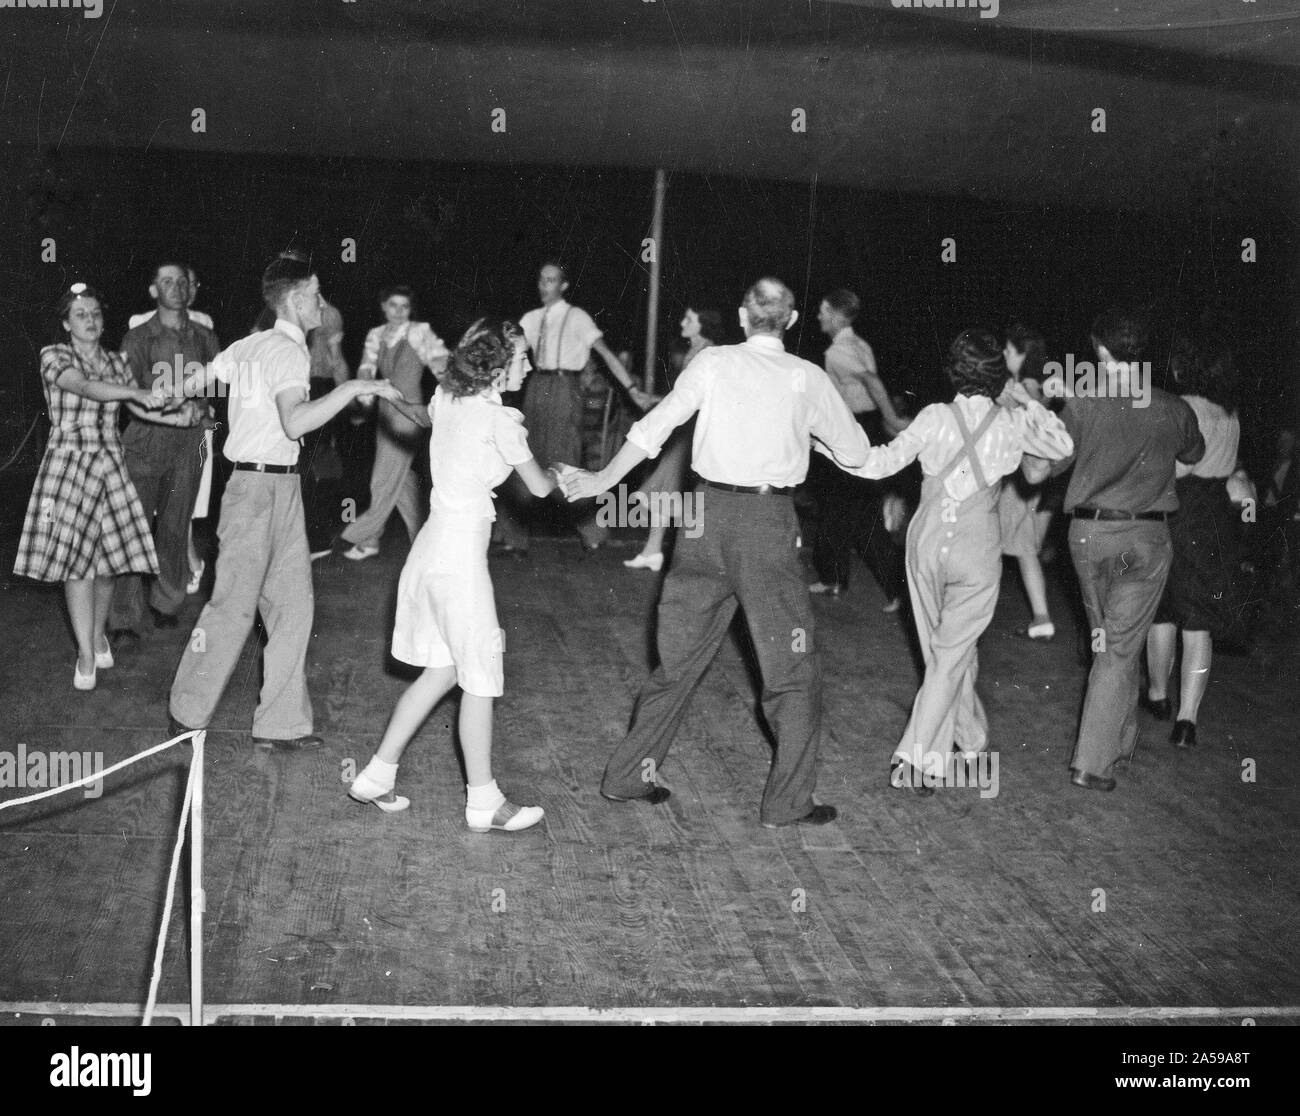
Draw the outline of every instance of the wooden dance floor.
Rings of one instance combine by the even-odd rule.
[[[1073,789],[1066,774],[1083,682],[1063,589],[1052,590],[1063,631],[1050,646],[1028,645],[1012,634],[1026,612],[1010,566],[995,623],[981,645],[982,686],[999,761],[997,797],[954,788],[920,801],[886,786],[888,756],[902,729],[918,679],[901,617],[881,615],[879,589],[860,568],[850,596],[816,605],[827,680],[820,799],[840,807],[840,821],[819,829],[762,830],[756,814],[770,751],[755,719],[756,697],[743,645],[731,639],[699,689],[661,779],[675,794],[664,808],[609,804],[596,791],[605,757],[624,727],[645,668],[657,577],[621,567],[628,547],[584,558],[575,541],[537,541],[529,563],[492,562],[500,614],[507,633],[507,695],[497,708],[496,774],[508,794],[546,806],[546,823],[524,834],[475,836],[463,827],[463,781],[450,737],[454,703],[441,706],[410,750],[398,784],[414,806],[392,817],[345,797],[344,765],[365,764],[404,681],[386,661],[393,593],[406,546],[391,532],[382,557],[360,564],[333,558],[316,567],[316,631],[308,670],[324,752],[296,755],[256,751],[248,736],[259,671],[252,642],[211,728],[206,769],[206,999],[225,1004],[553,1007],[1222,1008],[1299,1005],[1296,780],[1296,657],[1217,659],[1195,752],[1179,754],[1144,713],[1140,752],[1113,795]],[[0,1001],[143,1003],[184,785],[186,754],[176,748],[111,778],[98,800],[75,793],[0,814]],[[88,695],[71,690],[73,656],[57,592],[11,580],[3,586],[3,748],[100,751],[108,764],[166,739],[168,684],[200,602],[190,599],[180,631],[149,632]],[[183,873],[159,997],[165,1003],[189,999]],[[1254,760],[1256,782],[1242,781],[1244,760]]]

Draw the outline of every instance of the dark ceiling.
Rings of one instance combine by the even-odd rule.
[[[1300,7],[1201,0],[1116,4],[1115,0],[1004,0],[995,19],[970,9],[895,9],[889,0],[451,0],[281,0],[259,4],[209,0],[144,3],[105,0],[101,19],[83,19],[78,11],[4,11],[5,61],[0,127],[10,152],[97,146],[533,164],[660,166],[703,173],[843,183],[876,190],[1164,212],[1206,202],[1290,211],[1300,184]],[[206,112],[206,132],[191,130],[194,108]],[[492,130],[493,109],[505,109],[506,132]],[[791,130],[796,109],[806,114],[807,132]],[[1106,110],[1106,132],[1092,130],[1097,108]]]

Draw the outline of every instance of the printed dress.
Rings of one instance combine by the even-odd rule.
[[[150,528],[127,472],[117,432],[119,402],[99,402],[62,390],[56,383],[66,369],[76,368],[89,380],[131,387],[136,386],[122,354],[99,351],[93,359],[81,358],[70,344],[48,345],[41,353],[41,375],[52,427],[25,516],[14,572],[46,583],[131,573],[157,574],[158,565]]]

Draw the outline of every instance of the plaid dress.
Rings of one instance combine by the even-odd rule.
[[[127,472],[117,433],[118,402],[97,402],[60,389],[56,382],[66,369],[76,368],[89,380],[125,386],[136,386],[122,354],[100,351],[92,361],[81,358],[69,344],[56,344],[41,350],[41,373],[52,429],[26,512],[14,573],[41,581],[54,582],[131,573],[158,573],[157,559],[149,524]]]

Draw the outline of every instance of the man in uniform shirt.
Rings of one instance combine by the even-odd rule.
[[[635,385],[623,364],[607,345],[599,328],[587,312],[564,299],[570,284],[564,266],[551,260],[541,267],[537,286],[543,305],[525,313],[519,322],[533,354],[534,369],[525,387],[522,408],[534,455],[543,468],[562,464],[575,465],[582,460],[583,414],[581,376],[593,352],[603,360],[611,377],[619,383],[642,411],[650,404],[650,398]],[[529,497],[521,482],[511,480],[503,490],[505,498],[498,501],[495,552],[521,556],[527,553],[530,535],[522,511]],[[594,509],[585,509],[579,514],[577,528],[586,548],[597,549],[607,539],[607,529],[596,522]]]
[[[1135,311],[1109,310],[1094,320],[1091,333],[1096,356],[1096,377],[1086,389],[1075,387],[1060,415],[1075,445],[1075,454],[1053,466],[1055,474],[1075,464],[1063,507],[1070,516],[1069,544],[1091,630],[1093,658],[1071,770],[1074,786],[1109,792],[1117,785],[1111,773],[1116,762],[1130,757],[1136,745],[1140,666],[1148,635],[1170,569],[1172,550],[1167,521],[1179,508],[1174,485],[1176,460],[1189,465],[1200,460],[1206,448],[1193,411],[1182,399],[1150,385],[1150,364],[1141,362],[1150,335],[1145,315]]]
[[[814,802],[821,713],[821,679],[810,599],[799,559],[799,530],[791,495],[808,470],[810,445],[845,469],[863,467],[870,444],[823,369],[784,351],[783,334],[797,319],[792,292],[780,281],[765,277],[748,290],[738,315],[747,339],[743,344],[709,347],[696,356],[661,403],[632,428],[622,449],[599,473],[567,472],[561,481],[569,500],[591,497],[617,484],[637,463],[657,455],[672,431],[698,412],[693,442],[693,468],[702,480],[698,535],[683,533],[663,587],[657,626],[660,664],[642,688],[628,735],[608,762],[601,790],[606,799],[660,803],[670,794],[655,781],[692,694],[726,635],[738,604],[743,609],[762,673],[762,706],[778,742],[759,813],[764,827],[827,823],[837,817],[835,807]]]
[[[186,378],[186,394],[205,394],[215,379],[227,386],[230,432],[223,451],[234,467],[222,503],[214,592],[196,624],[173,682],[169,703],[174,732],[207,727],[260,611],[267,634],[260,699],[253,721],[253,740],[258,746],[291,749],[321,746],[322,740],[313,734],[313,716],[305,678],[305,662],[312,626],[314,601],[298,471],[299,438],[329,421],[353,400],[368,395],[401,399],[399,390],[387,381],[349,380],[319,400],[309,400],[310,358],[305,334],[319,324],[324,301],[310,264],[295,256],[281,256],[266,269],[262,282],[264,300],[277,317],[273,328],[250,334],[219,354],[202,374]]]
[[[190,527],[203,470],[205,407],[192,399],[172,412],[148,412],[128,403],[132,418],[121,439],[129,475],[152,527],[160,568],[148,597],[156,628],[174,628],[191,576],[189,553]],[[157,310],[128,332],[121,345],[137,386],[150,387],[159,379],[172,383],[190,363],[206,365],[220,349],[214,334],[187,313],[191,295],[187,265],[168,261],[156,267],[149,291]],[[141,575],[127,575],[116,580],[107,628],[117,636],[137,635],[143,620],[145,597]]]

